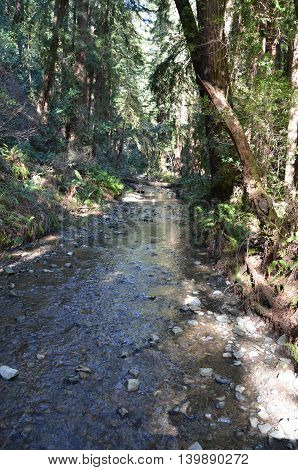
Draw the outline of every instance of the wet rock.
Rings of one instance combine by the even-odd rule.
[[[3,379],[8,380],[12,379],[13,378],[18,375],[19,371],[18,370],[5,365],[4,365],[0,367],[0,375]]]
[[[235,393],[235,397],[237,401],[244,401],[245,399],[245,398],[240,392],[236,391]]]
[[[221,385],[230,385],[231,381],[226,377],[221,376],[219,375],[215,375],[215,382]]]
[[[246,352],[242,351],[238,350],[240,351],[233,351],[233,355],[235,358],[236,359],[240,359],[244,357],[245,353]]]
[[[235,431],[235,435],[237,438],[241,438],[245,437],[245,431],[242,429],[237,430]]]
[[[218,409],[224,409],[225,407],[225,401],[216,401],[215,404],[215,408]]]
[[[71,375],[69,376],[64,379],[67,384],[72,384],[70,385],[78,383],[80,380],[80,379],[79,375]]]
[[[190,450],[203,450],[202,446],[198,443],[200,442],[195,442],[187,449]]]
[[[284,333],[284,335],[280,336],[277,341],[277,344],[280,346],[284,346],[287,341],[287,337]]]
[[[16,317],[15,321],[17,322],[15,323],[22,323],[26,320],[26,316],[25,315],[21,315],[17,317]]]
[[[211,368],[201,368],[200,367],[199,372],[202,377],[212,377],[213,373],[213,369]]]
[[[10,275],[15,274],[15,273],[14,269],[10,266],[7,266],[3,268],[3,270],[5,273]]]
[[[242,364],[243,363],[239,360],[234,360],[232,363],[233,366],[241,366]]]
[[[244,336],[246,335],[246,330],[242,327],[238,325],[234,327],[233,332],[239,336],[243,337]]]
[[[92,370],[87,366],[83,365],[79,365],[75,370],[76,370],[76,372],[87,374],[92,374]]]
[[[15,288],[15,284],[13,283],[9,283],[8,286],[10,289],[14,289]]]
[[[48,269],[43,269],[41,270],[45,273],[49,273],[54,272],[52,270]]]
[[[255,417],[250,417],[249,419],[251,427],[254,429],[256,429],[259,423],[258,419]]]
[[[140,381],[137,379],[128,379],[127,382],[127,388],[128,392],[135,392],[139,390],[140,385]]]
[[[190,312],[190,308],[186,305],[180,307],[180,311],[186,313],[186,312]]]
[[[65,263],[64,266],[66,268],[71,268],[72,266],[72,264],[70,263]]]
[[[67,256],[73,256],[74,253],[72,252],[67,252]]]
[[[259,423],[258,428],[261,433],[261,434],[266,435],[269,433],[272,428],[273,427],[269,424],[267,423],[265,424],[260,424]]]
[[[158,335],[154,334],[153,333],[150,337],[150,340],[157,343],[158,342],[160,341],[160,337]]]
[[[190,326],[198,326],[199,324],[199,322],[195,320],[190,320],[186,322],[188,323],[187,324]]]
[[[183,329],[180,327],[176,326],[171,329],[173,330],[171,330],[174,335],[177,336],[181,335],[183,333]]]
[[[130,353],[128,351],[125,351],[121,352],[120,356],[121,358],[125,358],[129,357]]]
[[[127,409],[123,407],[120,407],[117,411],[118,414],[123,418],[127,417],[129,413]]]
[[[231,424],[231,422],[232,422],[230,418],[226,417],[219,417],[217,421],[220,423],[227,424]]]
[[[132,368],[129,370],[129,374],[135,378],[137,378],[138,377],[140,373],[139,369],[135,368]]]

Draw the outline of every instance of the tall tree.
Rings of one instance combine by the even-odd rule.
[[[292,52],[293,50],[291,77],[291,83],[293,91],[292,96],[288,129],[288,139],[287,154],[285,172],[285,183],[289,193],[293,198],[296,192],[295,185],[295,168],[297,149],[298,125],[298,2],[295,0],[296,24],[296,33],[294,38]]]
[[[197,83],[202,92],[206,94],[221,116],[230,135],[241,160],[243,167],[243,178],[246,191],[250,200],[253,205],[258,216],[263,222],[267,223],[276,217],[271,199],[267,194],[263,188],[256,161],[249,145],[247,137],[239,120],[229,103],[225,95],[224,89],[213,81],[216,79],[223,81],[223,75],[214,71],[209,71],[208,77],[200,75],[207,69],[202,68],[202,58],[200,52],[202,45],[209,41],[213,41],[218,42],[217,32],[219,27],[215,24],[210,23],[210,31],[207,25],[203,30],[209,36],[205,40],[200,31],[204,25],[200,21],[200,14],[198,10],[198,25],[189,0],[175,0],[176,5],[184,34],[194,69]],[[214,11],[223,16],[226,2],[223,0],[215,0],[209,1],[205,0],[199,3],[204,6],[206,12]],[[220,52],[222,48],[218,47],[214,50],[215,55]],[[222,16],[218,16],[216,21],[222,23]],[[212,64],[216,63],[216,57],[212,57]],[[221,55],[218,61],[222,64]],[[212,14],[213,22],[216,14]],[[205,79],[210,77],[212,81]]]
[[[49,103],[54,82],[55,76],[55,70],[58,54],[59,39],[61,30],[65,16],[67,11],[69,0],[55,0],[54,9],[54,17],[52,29],[52,36],[46,66],[43,77],[43,79],[39,95],[38,107],[37,108],[43,122],[46,122],[47,118],[47,114],[49,110]]]

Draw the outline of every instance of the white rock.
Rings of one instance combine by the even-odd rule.
[[[244,357],[245,353],[246,352],[240,351],[235,351],[234,350],[233,355],[236,359],[240,359]]]
[[[245,389],[245,387],[241,385],[236,385],[235,390],[236,392],[243,393]]]
[[[0,367],[0,374],[3,379],[8,380],[12,379],[13,378],[18,375],[19,371],[8,366],[4,365]]]
[[[230,352],[226,352],[222,354],[222,357],[225,358],[231,358],[232,357],[232,353]]]
[[[260,424],[259,423],[258,428],[262,435],[263,434],[265,435],[269,433],[272,428],[273,427],[269,424],[267,423],[265,424]]]
[[[221,291],[217,290],[216,290],[212,292],[212,296],[217,297],[222,297],[224,295]]]
[[[188,323],[187,324],[190,326],[198,326],[199,324],[199,322],[195,320],[190,320],[186,322]]]
[[[212,377],[213,373],[213,369],[211,368],[200,368],[199,371],[201,376],[204,377]]]
[[[281,429],[277,429],[272,431],[269,433],[269,436],[275,439],[280,440],[285,439],[286,437],[284,433]]]
[[[136,379],[128,379],[127,382],[127,390],[130,392],[134,392],[139,390],[140,385],[140,381]]]
[[[229,317],[225,314],[220,315],[216,316],[217,321],[221,323],[228,323],[229,321]]]
[[[250,417],[249,419],[251,427],[254,429],[256,429],[259,423],[258,419],[255,417]]]
[[[198,443],[200,442],[196,442],[192,444],[188,449],[189,450],[203,450],[202,446]]]
[[[259,353],[256,351],[250,351],[249,354],[248,354],[251,359],[259,356]]]
[[[172,328],[172,331],[175,336],[177,336],[183,333],[183,329],[177,326],[176,326]]]
[[[37,354],[37,356],[36,356],[38,360],[41,360],[45,358],[45,355],[41,354]]]
[[[201,301],[196,297],[188,295],[185,300],[184,303],[192,309],[195,309],[201,306]]]
[[[262,421],[267,421],[269,417],[268,414],[265,409],[261,409],[257,414],[258,418]]]

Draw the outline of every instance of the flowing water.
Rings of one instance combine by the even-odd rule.
[[[171,191],[145,187],[145,194],[129,194],[105,216],[89,215],[82,218],[79,225],[68,228],[59,235],[47,237],[34,245],[13,252],[5,264],[13,267],[14,273],[0,275],[1,296],[0,363],[18,369],[19,375],[10,381],[0,380],[0,449],[186,449],[197,440],[205,449],[235,449],[281,447],[295,448],[297,405],[297,382],[283,346],[278,346],[270,329],[259,317],[247,317],[228,282],[214,267],[207,251],[190,242],[187,208],[177,200]],[[127,391],[127,380],[133,378],[130,369],[138,369],[139,391]],[[184,308],[187,296],[199,298],[202,304],[191,311]],[[212,377],[202,377],[199,368],[213,368]],[[285,433],[276,439],[267,436],[274,431]],[[283,432],[279,428],[281,421],[287,429]],[[250,418],[257,418],[258,422],[250,423]],[[216,374],[228,379],[223,381]]]

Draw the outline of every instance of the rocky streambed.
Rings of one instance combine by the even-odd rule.
[[[187,208],[177,200],[170,190],[147,187],[142,194],[129,194],[105,216],[91,215],[81,219],[81,223],[20,250],[15,250],[3,263],[0,279],[1,308],[0,337],[0,367],[0,449],[185,449],[200,446],[204,449],[236,449],[297,448],[298,430],[297,394],[298,382],[285,346],[286,338],[277,336],[259,317],[246,315],[230,284],[213,266],[206,250],[194,245],[190,237]]]

